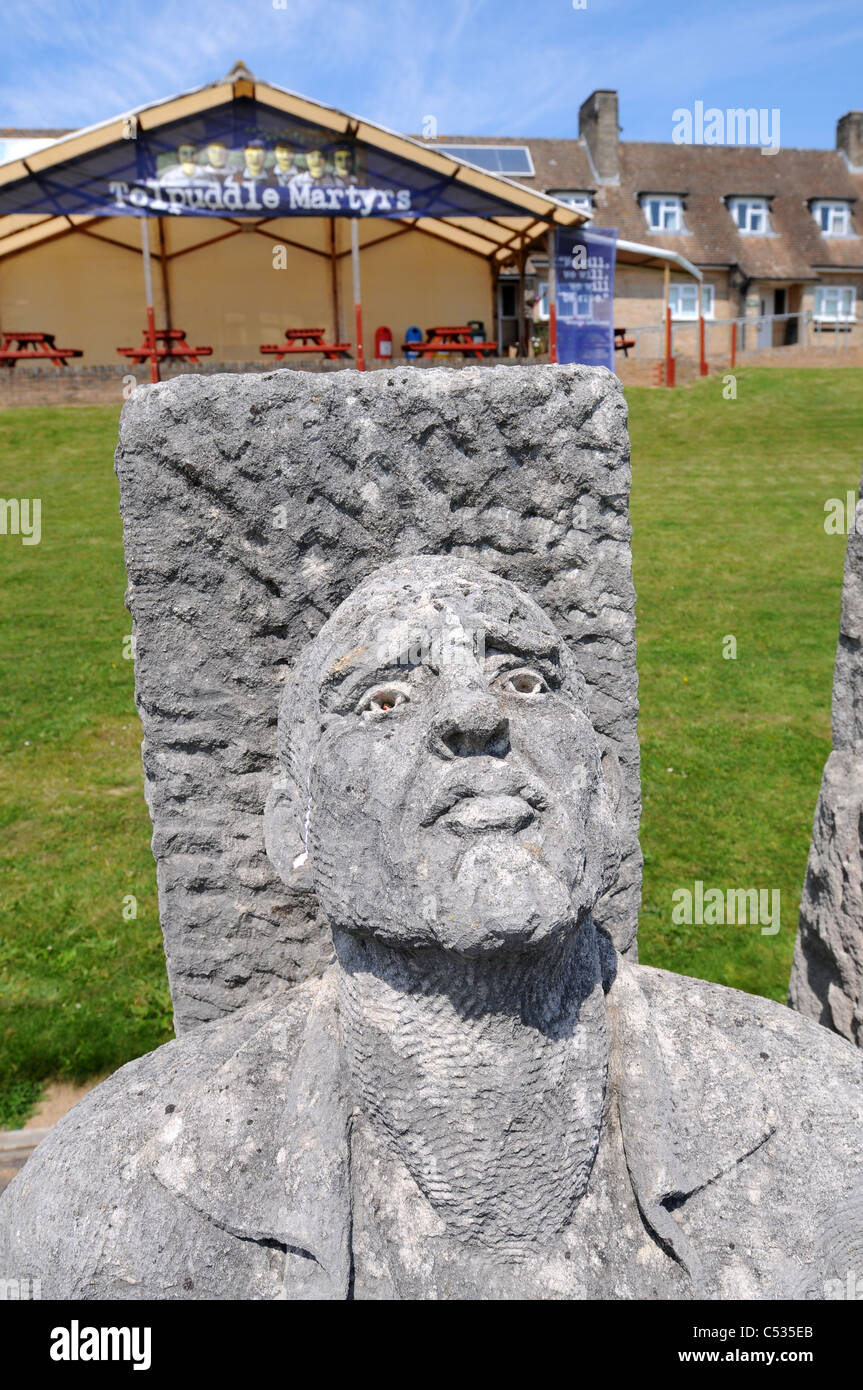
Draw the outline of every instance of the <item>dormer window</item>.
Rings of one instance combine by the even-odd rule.
[[[643,194],[640,200],[650,231],[683,232],[683,215],[682,198],[678,195]]]
[[[591,213],[593,207],[593,198],[590,192],[577,190],[563,189],[547,189],[548,195],[580,211]]]
[[[813,202],[811,206],[812,213],[823,236],[828,237],[844,237],[850,235],[851,230],[850,219],[850,205],[843,201],[827,201],[819,200]]]
[[[728,203],[729,209],[738,229],[742,234],[755,235],[770,234],[769,214],[767,200],[755,198],[731,198]]]

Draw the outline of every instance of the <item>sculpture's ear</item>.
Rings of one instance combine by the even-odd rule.
[[[623,779],[622,770],[616,752],[607,740],[602,740],[600,745],[601,753],[601,768],[613,815],[616,817],[623,796]]]
[[[293,783],[287,777],[281,776],[273,783],[267,798],[264,811],[264,841],[267,855],[283,882],[290,887],[301,888],[311,884],[308,855],[301,832],[304,825],[305,810],[298,807]]]

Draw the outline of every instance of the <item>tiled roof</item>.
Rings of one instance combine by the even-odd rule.
[[[863,175],[852,173],[838,150],[779,149],[775,154],[763,155],[758,147],[689,145],[653,142],[620,142],[620,183],[603,185],[596,177],[583,139],[438,136],[434,144],[477,144],[528,145],[536,169],[535,177],[519,176],[519,181],[542,190],[592,191],[595,224],[616,227],[622,238],[677,251],[701,268],[736,265],[751,279],[807,280],[817,278],[821,268],[863,269]],[[683,194],[685,234],[651,233],[637,197],[646,192]],[[772,235],[741,235],[726,204],[728,197],[746,194],[768,198]],[[811,213],[810,201],[817,198],[851,201],[851,237],[823,237]]]
[[[74,132],[67,128],[48,128],[44,129],[28,128],[0,128],[0,139],[54,139]]]

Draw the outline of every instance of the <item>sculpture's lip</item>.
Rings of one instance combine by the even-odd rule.
[[[532,819],[535,811],[547,809],[548,799],[545,790],[535,778],[512,766],[489,758],[471,758],[454,772],[432,798],[420,822],[422,827],[430,826],[466,802],[460,818],[467,828],[473,821],[481,829],[480,822],[486,818],[491,829],[491,822],[498,813],[505,824],[520,817],[523,824]],[[469,809],[469,802],[483,803],[484,810],[478,805],[472,813]]]
[[[524,828],[535,818],[536,810],[523,796],[496,795],[492,796],[464,796],[446,813],[438,818],[439,822],[458,834],[469,834],[497,830],[517,831]]]

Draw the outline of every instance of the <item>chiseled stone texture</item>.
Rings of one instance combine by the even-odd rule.
[[[642,872],[637,836],[640,803],[634,611],[628,507],[630,473],[625,401],[618,380],[604,369],[556,366],[309,373],[281,371],[251,376],[191,376],[135,391],[124,408],[116,459],[136,648],[136,697],[143,724],[146,794],[153,821],[161,916],[178,1033],[245,1006],[292,981],[319,973],[331,955],[330,935],[311,895],[283,887],[264,855],[262,812],[276,762],[276,710],[280,686],[301,649],[360,580],[387,560],[417,552],[471,557],[533,595],[563,633],[587,682],[595,726],[613,744],[623,771],[623,800],[618,812],[624,858],[619,882],[595,913],[622,952],[633,952]]]
[[[835,664],[832,704],[833,749],[825,766],[815,816],[788,996],[789,1005],[837,1032],[858,1046],[863,1046],[863,644],[863,507],[858,501],[857,524],[848,539],[844,572],[839,639]]]
[[[387,564],[356,588],[299,657],[279,710],[280,767],[265,809],[266,847],[280,876],[306,876],[332,927],[335,959],[329,970],[201,1026],[116,1073],[64,1118],[0,1197],[0,1268],[6,1278],[40,1279],[44,1298],[135,1299],[824,1299],[842,1290],[863,1245],[860,1154],[863,1147],[863,1051],[777,1003],[622,960],[591,919],[594,902],[617,880],[616,771],[587,714],[585,684],[566,642],[528,595],[469,560],[420,555]],[[400,651],[415,652],[414,633],[486,634],[395,663],[379,635],[389,613]]]

